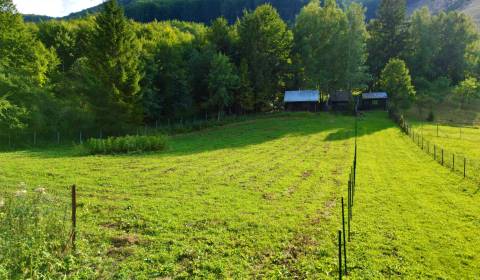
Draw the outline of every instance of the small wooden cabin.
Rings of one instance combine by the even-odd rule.
[[[332,94],[330,94],[328,104],[331,109],[337,111],[347,111],[351,109],[351,104],[354,100],[353,99],[352,93],[349,92],[339,91]]]
[[[361,104],[360,109],[363,110],[387,110],[388,102],[388,94],[385,92],[373,92],[369,93],[363,93],[361,97]]]
[[[320,94],[318,90],[300,90],[296,91],[285,91],[284,101],[285,111],[305,111],[316,112],[319,110]]]

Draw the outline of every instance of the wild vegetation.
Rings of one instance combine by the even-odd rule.
[[[70,227],[68,221],[69,205],[65,200],[59,199],[52,195],[43,187],[33,188],[22,183],[16,186],[16,192],[7,192],[3,186],[0,196],[0,279],[26,279],[61,278],[76,270],[72,275],[77,275],[82,269],[76,262],[69,243]]]
[[[165,149],[167,144],[167,138],[161,135],[153,136],[140,136],[135,136],[111,137],[105,139],[100,139],[92,138],[88,139],[84,146],[89,154],[111,154],[126,153],[137,152],[160,151]]]

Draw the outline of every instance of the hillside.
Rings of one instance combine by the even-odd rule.
[[[309,0],[211,0],[207,1],[201,0],[119,0],[119,3],[124,6],[126,15],[130,18],[142,22],[169,20],[173,19],[208,23],[212,20],[222,15],[232,22],[242,15],[244,10],[251,10],[260,5],[266,3],[271,3],[279,12],[286,21],[293,21],[296,15],[303,6],[309,2]],[[480,0],[407,0],[408,9],[410,12],[420,7],[427,6],[434,12],[453,10],[463,11],[476,19],[477,23],[480,19]],[[367,18],[371,18],[375,16],[375,12],[380,0],[353,0],[363,3],[367,10]],[[84,16],[84,15],[97,12],[102,5],[99,5],[70,15],[64,18],[75,18]],[[35,21],[44,20],[48,18],[43,16],[25,15],[26,21]]]

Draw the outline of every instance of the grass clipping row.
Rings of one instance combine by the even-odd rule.
[[[161,151],[167,148],[167,136],[163,135],[156,135],[154,136],[132,136],[116,137],[112,137],[105,139],[90,139],[83,145],[89,154],[114,154],[135,153],[142,152]]]

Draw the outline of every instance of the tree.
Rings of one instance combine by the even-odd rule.
[[[254,110],[259,111],[272,108],[275,101],[285,82],[285,78],[290,57],[290,53],[292,41],[292,35],[287,26],[273,7],[269,4],[260,6],[253,12],[246,12],[241,20],[237,24],[239,56],[245,60],[249,73],[249,78],[253,90]]]
[[[235,67],[230,61],[228,57],[223,54],[219,53],[213,57],[211,64],[210,72],[208,76],[208,86],[210,94],[209,103],[212,106],[216,107],[218,114],[218,119],[220,119],[221,114],[224,110],[224,108],[230,106],[233,102],[233,95],[234,91],[238,86],[239,80],[238,76],[235,72]]]
[[[346,72],[344,82],[347,86],[342,86],[349,91],[353,89],[362,89],[366,87],[365,83],[370,80],[370,75],[368,72],[368,68],[366,64],[368,56],[367,49],[367,44],[368,34],[365,23],[365,11],[363,7],[357,3],[353,3],[347,8],[346,13],[348,21],[347,40],[347,59]]]
[[[380,83],[382,88],[389,94],[391,107],[404,110],[408,109],[412,102],[415,95],[415,90],[411,82],[411,79],[408,68],[406,66],[404,61],[399,59],[391,59],[385,67],[381,74],[381,78]]]
[[[208,31],[207,36],[208,41],[213,45],[216,51],[228,55],[232,55],[234,51],[233,47],[234,39],[231,28],[228,24],[227,19],[221,17],[213,21]]]
[[[416,11],[415,11],[411,17],[409,29],[409,33],[407,43],[405,54],[407,63],[417,86],[422,79],[430,81],[436,78],[437,74],[434,65],[435,60],[439,53],[441,44],[439,34],[434,22],[435,18],[430,13],[429,8],[425,7]]]
[[[434,60],[435,75],[449,77],[452,81],[454,85],[465,79],[467,72],[471,67],[469,59],[469,51],[473,45],[477,43],[479,39],[479,34],[478,29],[472,19],[463,13],[453,12],[439,14],[435,19],[434,23],[438,33],[439,37],[438,43],[439,47],[439,51]],[[478,60],[470,57],[472,64],[475,64]]]
[[[371,20],[368,26],[368,30],[370,34],[370,38],[368,41],[368,49],[370,54],[368,61],[370,70],[374,77],[378,77],[382,69],[391,58],[400,58],[405,48],[407,34],[406,11],[406,0],[381,0],[377,13],[376,19]]]
[[[480,84],[478,80],[474,77],[468,77],[463,81],[456,87],[454,91],[457,95],[461,97],[461,104],[462,108],[466,103],[468,103],[470,99],[476,97],[480,97]]]
[[[95,109],[97,119],[105,128],[124,129],[141,123],[143,119],[139,82],[141,78],[139,67],[139,45],[131,24],[125,17],[116,0],[110,0],[104,4],[103,9],[99,15],[95,18],[96,25],[91,40],[91,49],[89,55],[89,61],[92,68],[98,77],[99,81],[99,85],[98,89],[93,89],[89,94],[91,102]]]
[[[334,0],[327,0],[322,8],[319,1],[313,1],[302,9],[296,21],[294,32],[294,49],[303,73],[303,80],[300,86],[318,88],[327,93],[340,89],[349,90],[356,88],[362,88],[368,78],[365,65],[367,56],[366,49],[367,34],[365,25],[363,8],[358,4],[352,4],[344,11],[338,7]]]

